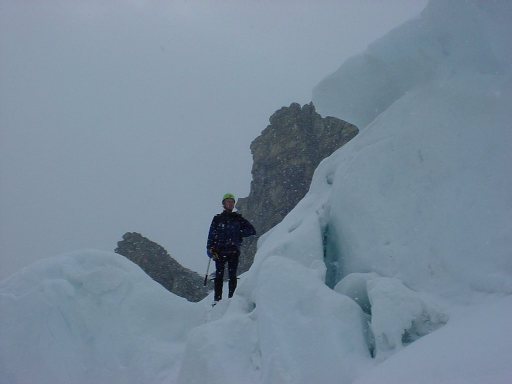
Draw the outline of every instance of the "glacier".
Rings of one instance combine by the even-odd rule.
[[[347,148],[328,159],[318,172],[315,188],[321,188],[322,178],[334,179],[329,205],[333,214],[330,223],[336,253],[343,261],[337,277],[353,272],[377,272],[386,276],[397,276],[412,287],[462,295],[465,289],[489,292],[512,292],[510,273],[511,269],[512,211],[510,170],[512,135],[510,128],[511,48],[505,36],[510,36],[511,4],[504,1],[483,2],[475,1],[431,1],[418,20],[413,20],[371,45],[365,53],[348,61],[315,89],[319,111],[351,115],[362,127],[362,132]],[[381,80],[368,82],[368,72]],[[360,113],[351,108],[351,103],[357,103]]]
[[[139,267],[114,253],[94,250],[83,250],[41,261],[28,267],[0,282],[0,384],[33,383],[158,383],[171,378],[184,348],[185,337],[192,328],[201,324],[204,312],[200,306],[196,306],[182,298],[172,294],[148,277]]]
[[[512,162],[512,50],[507,39],[512,35],[512,3],[507,1],[431,0],[422,14],[370,45],[366,52],[347,61],[314,90],[314,101],[320,113],[335,115],[359,125],[361,133],[319,165],[307,195],[282,222],[260,238],[254,265],[241,278],[235,297],[210,308],[211,297],[195,305],[166,292],[130,262],[115,254],[84,251],[40,262],[0,282],[0,383],[177,383],[250,384],[331,382],[350,383],[509,383],[512,376],[512,246],[512,182],[509,169]]]

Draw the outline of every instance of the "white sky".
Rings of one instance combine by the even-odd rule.
[[[292,102],[306,103],[311,100],[311,90],[320,80],[337,69],[345,59],[363,50],[371,42],[404,21],[417,15],[425,5],[426,0],[274,1],[205,1],[72,1],[0,0],[0,279],[38,259],[81,248],[113,250],[125,231],[136,231],[162,245],[185,266],[203,273],[206,267],[205,244],[211,217],[221,209],[220,200],[223,193],[231,192],[243,198],[249,194],[252,160],[248,145],[268,125],[268,119],[275,110]]]

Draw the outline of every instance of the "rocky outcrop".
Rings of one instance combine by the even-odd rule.
[[[359,132],[354,125],[333,117],[322,118],[316,111],[312,103],[301,106],[294,102],[288,107],[284,107],[274,113],[270,118],[270,125],[262,131],[261,135],[252,142],[251,149],[253,160],[251,189],[248,197],[239,199],[236,209],[256,227],[258,235],[261,235],[280,222],[306,194],[310,185],[314,171],[321,161],[350,140]],[[240,273],[248,270],[253,261],[256,250],[257,237],[244,240],[239,269]]]
[[[129,232],[123,235],[123,240],[118,242],[115,252],[124,256],[139,266],[154,280],[171,292],[193,302],[201,301],[208,293],[208,289],[203,286],[203,278],[198,274],[184,267],[171,257],[163,247],[135,232]]]

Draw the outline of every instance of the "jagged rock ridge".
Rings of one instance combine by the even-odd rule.
[[[139,266],[154,280],[171,292],[193,302],[201,301],[208,293],[208,289],[203,286],[203,278],[198,274],[184,267],[171,257],[163,247],[135,232],[128,232],[123,235],[123,240],[118,242],[115,252],[124,256]]]
[[[289,107],[284,107],[275,112],[269,119],[270,123],[251,144],[253,160],[251,189],[248,197],[239,199],[236,207],[256,228],[258,235],[261,235],[280,222],[306,194],[310,185],[314,171],[321,161],[350,140],[358,133],[357,127],[349,123],[334,117],[321,117],[316,111],[313,103],[302,106],[293,102]],[[239,273],[248,270],[253,261],[256,250],[257,238],[248,238],[243,244]]]

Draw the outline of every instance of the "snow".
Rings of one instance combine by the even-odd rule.
[[[387,384],[404,383],[427,384],[433,383],[440,384],[478,384],[483,383],[506,384],[511,382],[512,374],[509,364],[512,360],[510,323],[512,325],[512,296],[495,298],[484,304],[458,310],[453,313],[448,324],[430,335],[421,339],[405,348],[402,353],[398,353],[356,380],[353,384]]]
[[[411,20],[370,45],[364,53],[348,60],[334,73],[321,82],[314,90],[314,100],[319,112],[324,115],[344,116],[345,119],[361,127],[365,127],[407,93],[442,78],[449,84],[451,77],[465,72],[473,74],[504,75],[509,71],[512,53],[508,39],[512,14],[511,5],[505,0],[489,1],[467,0],[453,0],[448,3],[442,0],[431,0],[425,9],[417,19]]]
[[[449,318],[436,302],[426,295],[415,292],[403,285],[400,280],[393,278],[380,277],[374,273],[368,274],[350,274],[337,284],[334,290],[351,298],[360,305],[363,310],[369,315],[369,319],[372,337],[372,347],[373,355],[380,361],[394,353],[404,345],[414,341],[430,333],[446,323]]]
[[[344,212],[330,215],[329,226],[336,243],[336,251],[343,259],[342,273],[375,271],[384,276],[396,276],[413,288],[462,295],[468,294],[464,290],[478,290],[488,292],[512,292],[510,246],[512,205],[510,200],[511,184],[507,169],[512,162],[512,153],[508,149],[512,141],[512,133],[508,128],[510,91],[501,99],[482,97],[475,89],[488,91],[488,84],[473,77],[471,83],[474,88],[459,83],[447,89],[445,84],[437,84],[407,95],[395,104],[364,131],[352,146],[338,153],[325,164],[324,172],[335,172],[334,191],[330,200],[331,212]]]
[[[370,47],[358,60],[370,56],[386,62],[391,56],[398,71],[388,79],[403,88],[386,109],[375,117],[351,143],[325,161],[317,171],[312,189],[325,188],[327,178],[333,179],[332,192],[328,200],[331,217],[327,219],[333,250],[343,262],[337,277],[354,272],[376,272],[383,276],[398,277],[411,288],[456,296],[462,300],[473,291],[512,293],[512,261],[510,244],[512,240],[512,182],[509,175],[512,162],[511,103],[510,45],[498,44],[502,38],[489,32],[505,27],[501,21],[503,15],[512,16],[512,4],[505,2],[433,2],[426,9],[422,18],[394,31]],[[422,72],[409,75],[416,81],[403,80],[399,75],[403,65],[408,66],[421,52],[423,62],[434,62],[428,81],[421,78]],[[349,63],[339,71],[347,81],[355,82],[364,77],[366,67],[354,68]],[[362,89],[376,95],[380,89],[378,83],[365,90],[363,82]],[[377,110],[370,98],[364,105],[364,111]],[[449,24],[446,16],[455,15],[454,22]],[[494,7],[499,8],[501,14],[490,14]],[[435,45],[442,38],[451,44]],[[479,31],[478,38],[473,38],[475,28]],[[494,43],[502,49],[491,49]],[[390,74],[381,69],[382,76]]]
[[[205,383],[308,383],[315,382],[372,383],[506,383],[511,381],[512,303],[512,181],[509,175],[512,162],[512,103],[511,50],[506,38],[511,35],[512,4],[506,1],[446,1],[433,0],[420,17],[395,30],[369,47],[366,53],[349,61],[316,90],[317,105],[358,123],[362,129],[356,138],[320,164],[316,171],[309,193],[281,223],[260,238],[254,266],[241,277],[236,295],[210,308],[211,296],[200,303],[189,303],[165,291],[135,266],[118,255],[88,251],[41,262],[0,283],[0,383]]]
[[[141,269],[120,255],[98,251],[83,251],[45,260],[25,269],[0,283],[0,370],[0,384],[37,383],[160,383],[162,377],[171,377],[183,351],[186,333],[203,320],[203,309],[169,293],[163,287],[149,279]]]
[[[191,335],[179,383],[196,383],[206,374],[215,383],[239,383],[242,377],[246,383],[271,382],[295,383],[316,380],[328,380],[334,377],[353,377],[367,365],[369,354],[364,337],[365,326],[361,309],[351,300],[335,293],[322,284],[318,277],[312,279],[311,271],[286,258],[270,257],[260,268],[260,276],[264,281],[242,281],[239,294],[235,296],[225,317],[215,322],[204,325],[200,331]],[[196,363],[199,355],[199,362],[208,361],[208,365]],[[205,344],[210,345],[206,350],[200,347]],[[243,364],[230,364],[241,361],[243,356]],[[241,349],[248,351],[241,356]],[[232,323],[236,317],[237,325]],[[243,326],[243,332],[237,331]]]

